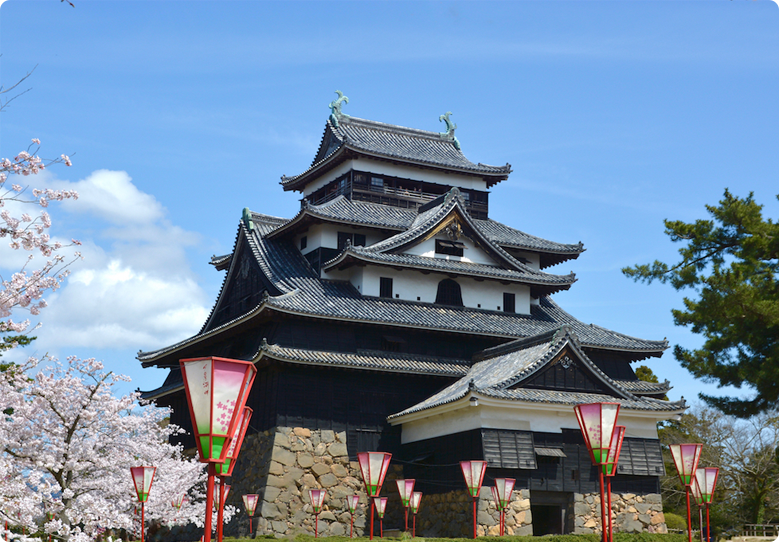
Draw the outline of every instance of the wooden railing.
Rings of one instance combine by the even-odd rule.
[[[775,538],[779,537],[779,524],[745,524],[742,531],[742,536],[767,537]]]

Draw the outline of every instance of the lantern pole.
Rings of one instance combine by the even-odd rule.
[[[148,497],[155,473],[156,473],[156,467],[143,467],[131,467],[131,474],[136,491],[138,499],[141,505],[141,542],[144,542],[145,522],[145,503]]]
[[[472,460],[470,461],[461,461],[460,465],[469,493],[473,500],[473,539],[477,538],[477,501],[486,470],[487,462],[482,460]]]
[[[611,497],[611,480],[616,475],[619,457],[626,430],[626,426],[616,425],[613,432],[606,460],[606,464],[602,467],[603,472],[606,477],[607,489],[608,511],[608,523],[609,541],[613,542],[612,502]]]
[[[215,357],[180,359],[180,367],[190,413],[194,435],[200,461],[208,464],[208,477],[203,542],[211,542],[214,481],[217,463],[224,463],[230,446],[241,418],[240,414],[245,406],[257,371],[253,362]]]
[[[408,532],[408,510],[415,483],[415,479],[396,480],[396,482],[402,504],[404,508],[405,524],[405,532]]]
[[[700,468],[695,471],[695,477],[694,484],[701,496],[702,503],[706,508],[706,522],[707,528],[706,530],[707,542],[711,541],[710,528],[710,520],[709,507],[713,499],[713,493],[715,489],[719,471],[718,467],[708,467],[706,468]]]
[[[387,497],[377,497],[377,502],[376,507],[380,522],[380,538],[383,538],[383,519],[385,512],[388,499]]]
[[[373,540],[374,511],[375,505],[373,497],[378,497],[380,493],[388,469],[392,454],[387,452],[364,452],[358,453],[358,460],[361,472],[368,496],[370,499],[370,540]]]
[[[691,486],[694,482],[697,467],[700,457],[702,449],[702,444],[673,444],[669,446],[681,483],[685,486],[688,520],[688,541],[692,542],[692,535],[691,512],[690,500]]]
[[[242,498],[246,512],[249,518],[250,535],[252,531],[253,516],[259,497],[257,494],[243,494]]]
[[[413,518],[413,524],[412,537],[416,537],[415,531],[416,525],[416,516],[418,512],[421,502],[422,492],[413,492],[411,498],[410,503],[410,507],[412,512]]]
[[[314,511],[315,517],[315,538],[318,538],[318,516],[321,511],[322,506],[326,495],[326,489],[309,489],[309,494],[311,503]]]
[[[593,464],[598,466],[600,486],[602,538],[603,542],[608,542],[608,527],[606,513],[607,504],[605,499],[604,478],[604,470],[607,470],[608,460],[620,404],[615,402],[599,402],[601,403],[581,404],[574,406],[575,413]]]
[[[356,511],[359,501],[359,495],[351,495],[346,498],[348,507],[350,512],[351,519],[350,526],[350,538],[354,538],[353,537],[354,515]]]
[[[415,479],[396,480],[397,486],[401,501],[404,508],[405,526],[405,532],[408,532],[408,510],[415,483]]]

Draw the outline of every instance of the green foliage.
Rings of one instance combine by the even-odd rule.
[[[666,523],[667,528],[670,529],[687,530],[687,522],[686,518],[678,514],[670,512],[666,512],[664,515]]]
[[[16,335],[14,336],[8,336],[2,337],[2,340],[0,340],[0,357],[2,357],[2,353],[13,348],[21,346],[26,346],[33,342],[38,337],[29,337],[25,335]],[[7,364],[3,366],[7,368]],[[6,369],[0,369],[1,371]]]
[[[706,339],[701,349],[689,350],[677,345],[673,353],[681,364],[695,376],[722,386],[740,387],[745,384],[755,390],[756,396],[750,400],[728,397],[700,396],[708,404],[730,415],[746,417],[775,407],[779,400],[779,287],[775,276],[779,268],[779,224],[762,217],[762,206],[754,202],[752,193],[744,199],[733,196],[727,189],[718,206],[705,206],[712,219],[691,222],[664,220],[665,232],[673,242],[685,243],[679,250],[681,260],[672,266],[659,261],[622,269],[623,273],[636,281],[669,283],[675,290],[692,289],[698,298],[683,298],[684,310],[672,310],[675,324],[688,327]]]
[[[657,377],[649,367],[643,365],[636,368],[635,373],[638,379],[638,380],[648,382],[654,383],[658,383],[659,381]]]

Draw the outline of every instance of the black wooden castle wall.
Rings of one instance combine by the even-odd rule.
[[[579,431],[563,429],[561,433],[506,431],[476,429],[403,445],[399,460],[404,464],[404,476],[416,479],[416,487],[424,493],[442,493],[465,488],[459,464],[460,460],[485,459],[489,462],[483,486],[493,485],[495,477],[516,478],[516,489],[529,489],[533,492],[578,493],[596,493],[600,492],[598,467],[592,465],[588,450]],[[642,494],[660,493],[659,477],[665,475],[659,441],[652,439],[626,438],[620,460],[621,468],[611,482],[614,492]],[[493,444],[499,433],[513,434],[517,437],[514,444],[503,445],[503,450]],[[566,457],[552,457],[536,454],[534,448],[558,449],[564,453]],[[532,443],[533,448],[528,449],[526,443]],[[533,460],[535,468],[528,468]],[[506,444],[511,439],[502,439]]]
[[[399,453],[401,428],[390,426],[385,419],[389,414],[401,411],[423,400],[452,382],[453,378],[301,365],[275,362],[261,363],[247,403],[253,410],[249,433],[253,433],[279,426],[346,431],[347,445],[351,458],[356,459],[357,452],[378,450]],[[172,407],[171,421],[191,433],[191,422],[184,391],[166,397],[159,405]],[[186,448],[195,447],[194,439],[189,435],[175,437],[173,442],[180,443]]]

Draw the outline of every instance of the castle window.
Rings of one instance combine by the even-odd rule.
[[[515,293],[503,293],[503,312],[515,313]]]
[[[438,304],[453,306],[463,306],[461,290],[460,285],[452,279],[445,279],[439,282],[435,303]]]
[[[435,252],[438,254],[442,254],[451,255],[455,256],[462,257],[464,253],[464,246],[463,242],[446,240],[436,239],[435,244]]]
[[[363,234],[354,234],[346,232],[338,232],[338,250],[342,250],[346,247],[347,240],[350,241],[352,246],[365,246],[366,242],[366,236]]]
[[[381,343],[381,350],[389,352],[401,352],[405,351],[406,340],[402,338],[398,337],[388,336],[383,336]]]
[[[392,298],[393,294],[393,279],[386,277],[380,277],[380,291],[379,296],[385,298]]]
[[[300,249],[302,250],[306,248],[307,246],[307,236],[303,236],[300,240]]]
[[[379,177],[371,177],[371,187],[374,189],[383,190],[384,185],[384,181],[383,178]]]

